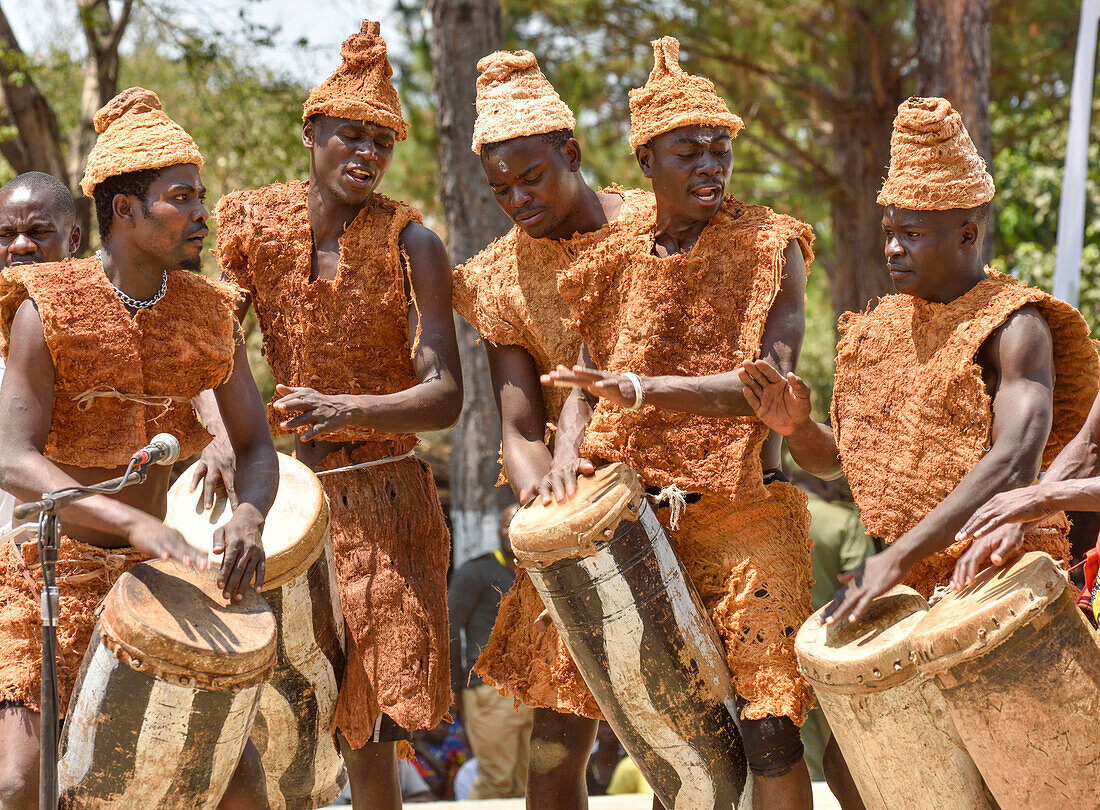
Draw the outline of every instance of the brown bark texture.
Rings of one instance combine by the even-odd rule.
[[[992,172],[992,136],[989,110],[991,70],[991,0],[915,0],[916,96],[940,96],[948,99],[959,112],[979,152]],[[989,262],[993,253],[992,229],[987,235],[984,247],[984,258]]]
[[[880,296],[893,291],[885,264],[881,226],[881,207],[876,202],[877,193],[883,182],[889,162],[889,139],[898,104],[903,100],[900,74],[890,54],[890,20],[864,13],[854,4],[846,13],[844,23],[850,45],[844,70],[847,75],[841,96],[843,103],[832,108],[834,167],[837,180],[832,189],[830,202],[834,232],[835,254],[831,277],[831,289],[836,314],[863,310]]]
[[[439,187],[442,206],[445,211],[450,258],[457,263],[466,261],[511,226],[496,204],[471,144],[475,110],[476,63],[483,56],[503,46],[500,0],[432,0],[429,4],[432,25],[430,47],[434,73],[439,141]],[[500,424],[484,352],[478,344],[476,331],[465,320],[455,315],[465,384],[465,400],[461,416],[452,433],[451,476],[451,511],[454,566],[471,557],[497,548],[496,529],[500,511],[511,495],[506,488],[496,489]]]

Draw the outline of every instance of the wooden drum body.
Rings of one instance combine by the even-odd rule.
[[[912,642],[920,672],[934,677],[949,707],[961,737],[997,801],[1006,808],[1100,807],[1100,724],[1100,641],[1078,608],[1064,572],[1046,553],[1029,552],[1007,566],[985,570],[971,587],[946,597],[929,612],[913,633]]]
[[[239,603],[225,604],[212,571],[194,572],[167,561],[139,564],[120,577],[108,595],[79,675],[61,739],[59,771],[60,807],[75,810],[212,810],[219,803],[247,742],[259,700],[261,684],[275,662],[275,621],[264,599],[252,592]]]
[[[638,477],[623,464],[612,464],[580,480],[578,494],[568,502],[545,507],[535,501],[518,511],[509,530],[513,551],[528,573],[602,712],[643,775],[667,808],[699,810],[736,808],[746,791],[747,770],[736,717],[735,695],[721,643],[665,531],[644,497]]]
[[[795,640],[801,670],[814,689],[867,810],[896,810],[900,808],[934,807],[949,810],[983,810],[996,807],[990,802],[977,769],[960,743],[946,705],[935,686],[919,674],[911,659],[910,634],[929,609],[919,593],[900,585],[873,602],[863,620],[855,626],[845,620],[832,625],[821,624],[824,608],[805,621]]]
[[[273,810],[312,810],[332,804],[347,784],[342,759],[334,744],[332,729],[345,659],[344,619],[340,606],[329,532],[329,507],[319,480],[306,466],[288,456],[279,453],[280,477],[278,494],[266,520],[262,539],[267,557],[263,594],[274,614],[278,630],[278,649],[275,667],[262,690],[252,738],[262,758],[268,786],[268,798]],[[221,493],[210,511],[203,511],[201,492],[189,492],[190,471],[184,472],[169,493],[166,523],[179,529],[197,547],[210,549],[215,529],[229,520],[233,511]]]

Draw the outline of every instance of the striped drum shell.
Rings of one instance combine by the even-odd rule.
[[[75,810],[177,810],[181,808],[212,810],[219,803],[244,749],[259,701],[262,682],[275,662],[275,619],[263,598],[251,592],[239,603],[224,604],[213,572],[192,572],[168,561],[139,564],[121,576],[109,593],[80,672],[61,738],[59,770],[60,807]]]
[[[263,594],[275,615],[278,632],[278,650],[275,668],[262,690],[252,738],[263,760],[272,810],[312,810],[332,804],[347,784],[342,759],[333,742],[332,728],[345,659],[344,619],[340,606],[329,532],[329,506],[319,481],[310,469],[287,455],[279,454],[279,492],[266,520],[262,539],[267,557]],[[169,492],[166,523],[177,528],[199,547],[211,548],[214,529],[229,520],[232,510],[221,493],[211,510],[203,510],[201,492],[189,492],[190,471],[185,471]]]
[[[577,496],[563,504],[530,503],[518,512],[509,529],[513,551],[528,573],[602,712],[665,807],[702,810],[748,806],[747,769],[736,721],[735,695],[721,642],[665,531],[644,497],[637,476],[625,465],[613,463],[580,480]]]

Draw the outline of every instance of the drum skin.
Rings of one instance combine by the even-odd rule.
[[[336,586],[335,568],[328,531],[329,507],[318,478],[306,466],[284,454],[279,454],[280,476],[279,491],[265,523],[263,538],[268,565],[262,593],[273,611],[279,632],[276,664],[260,695],[259,707],[251,737],[261,756],[268,785],[268,797],[272,810],[313,810],[331,805],[342,792],[347,780],[342,759],[333,740],[332,729],[345,660],[345,627]],[[233,511],[221,493],[210,511],[202,509],[202,492],[189,492],[190,470],[184,472],[169,493],[166,523],[179,529],[195,546],[210,549],[215,529],[229,520]]]
[[[519,511],[510,528],[513,551],[524,565],[602,712],[647,781],[667,808],[699,810],[751,806],[750,790],[746,790],[747,769],[736,723],[735,696],[721,643],[664,529],[643,497],[635,475],[622,464],[601,468],[592,479],[582,479],[577,497],[565,505],[529,505]]]
[[[946,706],[936,686],[919,673],[911,659],[910,634],[928,611],[927,603],[915,590],[899,586],[873,601],[864,619],[855,626],[845,620],[832,625],[821,624],[824,608],[808,618],[796,637],[796,650],[802,672],[813,687],[867,810],[934,807],[946,810],[987,810],[994,807],[975,765],[962,746]]]
[[[930,611],[913,632],[912,641],[918,668],[937,682],[961,737],[997,801],[1005,808],[1100,807],[1100,724],[1100,641],[1078,607],[1064,571],[1046,554],[1031,551],[1005,567],[985,569],[971,587],[946,597]]]
[[[60,807],[75,810],[213,810],[220,801],[245,747],[258,705],[262,683],[274,662],[275,628],[271,612],[262,598],[252,592],[241,603],[225,604],[215,581],[215,572],[188,572],[171,562],[142,563],[121,576],[106,599],[103,613],[83,662],[61,738],[59,770]]]

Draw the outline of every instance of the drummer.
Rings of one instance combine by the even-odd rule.
[[[558,368],[542,382],[575,387],[563,411],[551,472],[540,486],[544,503],[574,494],[578,458],[626,463],[670,503],[658,514],[672,528],[676,547],[724,643],[740,709],[740,725],[757,808],[811,808],[811,785],[799,732],[812,699],[795,660],[794,633],[810,613],[811,568],[806,496],[787,482],[780,468],[780,441],[769,441],[767,428],[752,413],[735,370],[743,360],[762,357],[788,372],[795,367],[803,338],[806,278],[814,235],[809,224],[726,195],[733,164],[731,141],[743,126],[705,78],[688,75],[679,67],[677,39],[666,37],[653,43],[656,63],[644,88],[631,91],[631,146],[655,193],[655,207],[640,213],[600,251],[585,253],[567,269],[558,286],[571,309],[571,325],[584,340],[580,366]]]
[[[439,236],[421,224],[421,213],[376,191],[406,130],[378,22],[366,22],[342,45],[342,63],[327,81],[312,90],[303,108],[303,143],[309,151],[310,179],[226,195],[218,204],[218,258],[224,274],[249,292],[237,311],[240,318],[254,304],[279,393],[271,414],[273,429],[296,435],[295,456],[320,474],[332,510],[330,527],[340,600],[348,628],[347,664],[334,719],[356,807],[400,807],[396,751],[411,754],[410,731],[437,726],[451,705],[446,580],[450,545],[430,467],[412,455],[417,432],[447,428],[458,418],[462,400],[461,372],[451,309],[450,263]],[[220,435],[205,453],[196,480],[205,475],[208,505],[219,480],[228,483],[232,498],[241,461]],[[206,424],[219,424],[217,409],[203,403]]]
[[[477,108],[473,145],[498,204],[516,225],[454,272],[454,307],[483,337],[502,419],[502,460],[508,482],[521,501],[529,498],[552,465],[548,441],[565,397],[564,392],[541,388],[538,375],[576,358],[580,340],[564,326],[569,310],[557,291],[558,274],[579,251],[604,243],[635,206],[648,205],[646,193],[615,188],[596,192],[581,174],[582,150],[573,135],[574,115],[539,69],[535,56],[528,51],[498,52],[483,57],[478,63]],[[587,804],[585,773],[601,713],[556,631],[539,633],[536,622],[544,608],[530,579],[521,569],[511,590],[502,600],[494,629],[475,667],[476,675],[505,695],[534,708],[527,789],[535,807],[578,810]]]
[[[184,456],[196,453],[210,440],[189,400],[209,388],[226,411],[232,443],[244,463],[238,491],[241,506],[214,541],[227,560],[218,581],[227,598],[241,599],[247,587],[262,585],[264,557],[260,534],[276,490],[274,449],[232,309],[239,291],[198,274],[207,218],[199,172],[204,160],[190,137],[162,111],[155,93],[132,87],[111,100],[94,118],[99,137],[89,157],[81,188],[95,203],[103,250],[94,257],[39,264],[8,264],[0,281],[0,346],[9,363],[0,393],[0,411],[5,428],[0,447],[0,486],[26,501],[63,487],[96,483],[122,474],[132,454],[162,430],[178,436]],[[206,567],[206,554],[189,545],[181,534],[163,525],[170,468],[154,465],[145,484],[78,502],[63,512],[57,579],[61,596],[57,660],[62,714],[70,697],[95,621],[95,610],[121,572],[141,560],[158,557]],[[6,808],[37,807],[41,641],[39,596],[42,584],[35,543],[0,545],[0,803]],[[248,747],[220,807],[265,807],[265,786],[256,750]]]
[[[894,123],[889,173],[877,201],[884,206],[885,257],[897,294],[882,298],[871,312],[848,314],[841,320],[831,429],[811,419],[810,390],[799,378],[764,361],[745,364],[741,375],[747,398],[766,425],[786,437],[793,459],[806,471],[828,480],[846,473],[867,531],[888,547],[842,578],[845,583],[827,610],[828,621],[859,621],[873,599],[901,581],[930,598],[937,586],[946,586],[970,541],[955,536],[972,513],[995,493],[1030,484],[1080,427],[1097,392],[1098,360],[1083,319],[1074,308],[983,265],[981,250],[995,186],[957,111],[943,98],[911,98],[901,105]],[[1025,532],[1020,548],[1045,551],[1061,561],[1068,555],[1067,523],[1062,516]]]

